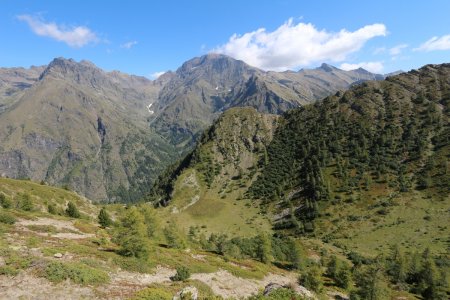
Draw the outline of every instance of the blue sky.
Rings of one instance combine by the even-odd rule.
[[[149,77],[162,71],[175,70],[186,60],[212,51],[224,53],[266,70],[284,70],[316,67],[325,62],[346,69],[361,67],[380,73],[417,68],[425,64],[450,62],[450,0],[407,1],[310,1],[276,0],[240,1],[229,0],[189,1],[68,1],[2,0],[0,4],[0,67],[43,65],[49,63],[53,58],[61,56],[78,60],[86,59],[107,70],[116,70]]]

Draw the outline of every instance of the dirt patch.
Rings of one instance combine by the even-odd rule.
[[[205,262],[206,260],[206,255],[198,254],[191,254],[191,257],[199,261],[201,261]]]
[[[55,229],[59,231],[66,231],[54,233],[50,232],[39,232],[33,231],[34,234],[42,236],[49,236],[61,239],[72,239],[70,240],[78,239],[82,239],[94,237],[96,236],[93,234],[87,234],[82,232],[74,226],[72,221],[59,220],[47,218],[39,218],[35,220],[30,220],[22,219],[18,221],[15,225],[18,230],[32,232],[28,226],[50,226]]]
[[[14,277],[0,276],[0,300],[7,299],[62,299],[66,300],[79,299],[125,299],[131,297],[138,291],[145,288],[152,283],[170,284],[170,279],[176,272],[174,269],[158,266],[153,274],[149,274],[135,273],[121,270],[110,273],[111,282],[107,284],[96,287],[85,287],[74,284],[69,281],[57,284],[54,284],[43,278],[35,277],[29,272],[22,272],[17,276]],[[284,275],[276,274],[269,274],[261,280],[240,278],[235,276],[226,270],[219,270],[218,272],[210,273],[200,273],[192,274],[191,279],[198,280],[210,286],[214,293],[225,298],[241,298],[250,296],[257,293],[270,283],[276,283],[280,285],[290,285],[307,296],[313,297],[311,293],[297,284],[295,274],[288,274]]]
[[[175,275],[176,270],[160,266],[158,266],[153,274],[133,273],[135,272],[120,271],[116,273],[111,273],[112,283],[118,283],[125,282],[135,284],[144,285],[148,285],[154,283],[162,283],[168,281],[170,281],[170,277]]]
[[[87,287],[83,287],[73,284],[68,281],[58,284],[54,284],[43,278],[35,277],[26,272],[22,272],[15,277],[11,277],[0,275],[0,300],[13,299],[26,299],[41,300],[55,299],[59,300],[92,299],[99,299],[92,288]]]
[[[170,283],[170,279],[176,272],[175,270],[160,266],[158,266],[153,274],[146,274],[123,271],[119,271],[114,273],[110,273],[111,282],[107,285],[99,287],[98,289],[105,299],[125,299],[131,297],[136,292],[147,287],[149,285],[153,283]]]
[[[212,273],[203,273],[193,274],[190,278],[201,281],[210,286],[214,293],[225,298],[238,298],[247,297],[257,293],[269,283],[276,283],[280,285],[296,285],[296,277],[292,274],[287,275],[269,274],[261,280],[239,278],[233,275],[229,272],[225,270],[219,270],[218,272]]]

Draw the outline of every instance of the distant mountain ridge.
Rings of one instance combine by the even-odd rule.
[[[382,78],[378,75],[361,70],[343,71],[325,64],[316,69],[293,72],[265,72],[224,55],[210,54],[187,61],[175,72],[169,72],[152,81],[144,77],[131,75],[116,71],[106,72],[87,61],[77,62],[71,59],[56,58],[46,66],[23,68],[0,68],[0,175],[16,178],[31,178],[38,181],[43,180],[55,185],[66,185],[94,200],[105,201],[129,201],[138,199],[148,192],[153,182],[163,169],[192,147],[202,132],[224,111],[232,107],[250,106],[263,113],[279,114],[345,88],[356,82]]]
[[[231,107],[251,106],[261,112],[279,114],[296,107],[318,100],[339,90],[347,89],[350,85],[368,80],[381,80],[385,76],[371,73],[362,69],[351,71],[344,71],[324,63],[319,69],[279,72],[267,72],[250,66],[243,62],[221,54],[209,54],[201,57],[194,58],[184,63],[175,73],[170,73],[172,77],[159,93],[155,117],[151,124],[175,144],[183,145],[192,141],[198,133],[205,129],[220,113]]]
[[[108,73],[87,62],[78,63],[72,60],[57,58],[46,67],[35,82],[12,100],[13,105],[0,115],[0,161],[0,175],[16,178],[29,177],[34,180],[43,180],[54,185],[66,185],[94,200],[130,200],[126,197],[138,198],[165,166],[177,156],[173,147],[157,134],[151,132],[147,125],[148,111],[145,106],[154,100],[159,88],[151,81],[143,77],[132,76],[116,72]]]

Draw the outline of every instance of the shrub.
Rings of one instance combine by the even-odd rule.
[[[132,298],[130,299],[135,300],[171,300],[173,296],[169,293],[159,288],[146,288],[136,293],[136,295]]]
[[[73,202],[69,202],[65,212],[69,217],[76,218],[80,218],[81,215],[77,207]]]
[[[34,207],[30,195],[26,193],[25,193],[21,195],[18,203],[20,209],[26,211],[32,211]]]
[[[167,242],[168,247],[178,249],[182,249],[186,248],[186,243],[183,236],[179,231],[175,223],[171,222],[168,226],[165,227],[163,232]]]
[[[104,228],[109,227],[112,223],[112,221],[109,215],[104,207],[100,210],[98,217],[98,221],[100,225]]]
[[[190,272],[188,268],[183,266],[178,266],[176,269],[176,274],[172,277],[171,278],[172,281],[184,281],[188,280],[190,276]]]
[[[0,212],[0,223],[8,224],[11,225],[15,223],[16,221],[15,217],[11,214],[6,212]]]
[[[257,295],[249,297],[248,300],[300,300],[305,299],[299,295],[294,291],[290,289],[286,288],[280,288],[272,291],[267,295],[265,296],[261,293]]]
[[[11,207],[12,205],[12,201],[8,198],[7,198],[5,194],[1,193],[0,194],[0,206],[6,209]]]
[[[312,290],[316,292],[321,292],[322,290],[323,284],[321,276],[322,274],[320,267],[314,265],[314,266],[310,267],[306,272],[301,275],[299,279],[299,283],[308,289]]]
[[[17,275],[19,272],[20,271],[12,266],[8,265],[3,265],[5,266],[0,266],[0,275],[13,276]]]
[[[93,285],[105,283],[109,282],[110,278],[106,272],[93,268],[81,263],[72,263],[50,262],[46,267],[44,271],[44,277],[53,282],[60,282],[69,279],[78,284],[89,285],[93,284]]]
[[[0,267],[0,275],[14,276],[18,274],[20,270],[28,268],[31,264],[31,258],[22,256],[11,250],[4,250],[0,252],[0,256],[4,257],[4,259],[5,265],[1,266]]]
[[[351,276],[352,276],[350,268],[345,264],[343,264],[336,274],[334,279],[336,283],[337,286],[343,288],[343,289],[347,289],[350,285],[351,281]]]
[[[48,204],[47,209],[48,213],[53,214],[53,215],[57,214],[57,210],[55,204],[51,203],[52,204]]]

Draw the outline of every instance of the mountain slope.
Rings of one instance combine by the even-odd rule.
[[[175,157],[173,147],[156,134],[150,132],[147,125],[147,118],[150,114],[146,106],[154,101],[159,88],[147,79],[115,72],[107,73],[88,62],[77,63],[72,60],[54,59],[42,73],[39,78],[0,118],[0,127],[5,129],[0,132],[0,171],[2,175],[17,178],[29,177],[35,180],[45,180],[52,184],[66,184],[95,200],[113,200],[118,197],[124,198],[122,190],[130,189],[131,197],[135,198],[142,194],[141,189],[149,185],[161,169]]]
[[[34,66],[28,69],[22,68],[0,68],[0,114],[13,104],[17,100],[18,100],[23,93],[23,91],[30,87],[38,80],[40,75],[45,68],[45,66],[38,67],[34,67]]]
[[[269,230],[269,223],[266,217],[258,215],[259,209],[250,206],[250,201],[235,202],[235,198],[241,198],[246,189],[245,183],[250,182],[256,177],[255,166],[260,159],[264,157],[268,145],[278,124],[279,116],[259,113],[254,108],[247,107],[243,108],[233,108],[226,111],[201,138],[194,151],[181,162],[166,170],[157,180],[148,199],[168,207],[164,209],[166,218],[175,219],[184,227],[195,226],[207,226],[207,232],[225,232],[236,235],[248,235],[262,228]],[[253,226],[259,224],[257,228]]]
[[[344,71],[325,64],[315,70],[301,70],[297,72],[267,72],[250,66],[241,61],[219,54],[209,54],[204,56],[187,61],[180,67],[160,92],[155,117],[151,122],[153,127],[175,143],[181,145],[192,142],[199,133],[208,127],[217,116],[228,108],[251,106],[264,113],[280,114],[287,110],[322,98],[339,90],[348,88],[351,84],[365,80],[382,79],[384,76],[373,74],[361,69],[353,71]]]
[[[43,67],[0,69],[0,175],[16,178],[31,178],[35,180],[45,180],[51,184],[66,185],[91,198],[100,201],[135,201],[148,192],[154,180],[166,166],[191,149],[202,132],[224,111],[233,107],[251,106],[261,112],[277,114],[315,100],[359,81],[379,77],[366,71],[358,70],[348,72],[326,65],[316,69],[282,73],[265,72],[223,55],[211,54],[185,62],[175,73],[169,71],[154,81],[116,71],[106,72],[87,61],[76,62],[70,59],[58,58]]]
[[[268,149],[269,163],[262,169],[262,173],[249,189],[249,196],[276,205],[279,215],[275,220],[275,228],[292,230],[300,234],[314,234],[329,242],[352,248],[356,246],[366,253],[375,253],[374,249],[386,249],[390,244],[404,243],[418,249],[433,245],[435,252],[442,253],[445,248],[445,241],[434,240],[434,236],[442,236],[448,229],[439,226],[446,218],[445,207],[449,205],[449,185],[448,160],[450,148],[449,138],[450,64],[424,66],[419,70],[391,77],[384,81],[363,83],[344,93],[339,93],[313,105],[292,111],[285,115],[285,123],[280,127]],[[429,235],[418,235],[422,230],[434,232]],[[432,210],[431,222],[425,221]]]
[[[297,274],[244,256],[237,258],[225,256],[202,248],[198,242],[187,239],[187,231],[181,228],[178,233],[190,250],[174,248],[163,237],[166,228],[161,227],[154,209],[146,203],[138,206],[104,205],[101,209],[73,192],[29,181],[0,178],[0,279],[1,285],[0,298],[5,299],[39,298],[58,299],[171,299],[183,290],[194,291],[200,299],[247,299],[253,294],[259,293],[268,284],[288,285],[298,293],[313,294],[297,284]],[[145,256],[128,255],[122,251],[124,238],[131,242],[128,246],[135,247],[136,243],[147,251]],[[114,220],[107,225],[100,226],[98,218],[100,210]],[[181,265],[189,273],[180,280],[174,278]],[[68,213],[69,203],[77,209],[78,215]]]
[[[165,184],[155,186],[155,191],[162,191],[164,203],[170,205],[170,196],[177,202],[189,201],[190,196],[182,190],[181,180],[188,170],[196,170],[205,184],[209,182],[210,198],[221,198],[224,190],[234,191],[224,198],[232,202],[239,198],[251,198],[266,203],[265,210],[274,214],[272,221],[274,229],[297,235],[306,235],[319,237],[346,250],[357,250],[372,255],[394,243],[403,243],[418,250],[432,244],[432,249],[438,253],[446,252],[446,240],[441,238],[448,232],[448,228],[440,226],[445,220],[450,199],[448,188],[450,181],[448,162],[450,147],[449,138],[450,64],[424,66],[419,70],[390,77],[383,81],[369,81],[313,104],[289,111],[277,121],[278,126],[272,138],[268,138],[263,151],[253,157],[253,166],[247,165],[240,174],[233,170],[227,174],[223,171],[228,163],[223,163],[223,157],[234,157],[232,161],[246,161],[247,154],[234,156],[233,138],[224,139],[229,148],[223,148],[224,153],[215,151],[206,152],[206,145],[219,145],[224,136],[233,137],[233,127],[220,126],[221,120],[209,130],[215,133],[208,136],[182,164],[171,168],[177,171],[159,181]],[[235,109],[233,113],[245,120],[246,110]],[[416,234],[424,230],[432,234]],[[230,187],[220,184],[228,181]],[[195,153],[210,153],[202,156]],[[205,211],[209,205],[203,205]]]

